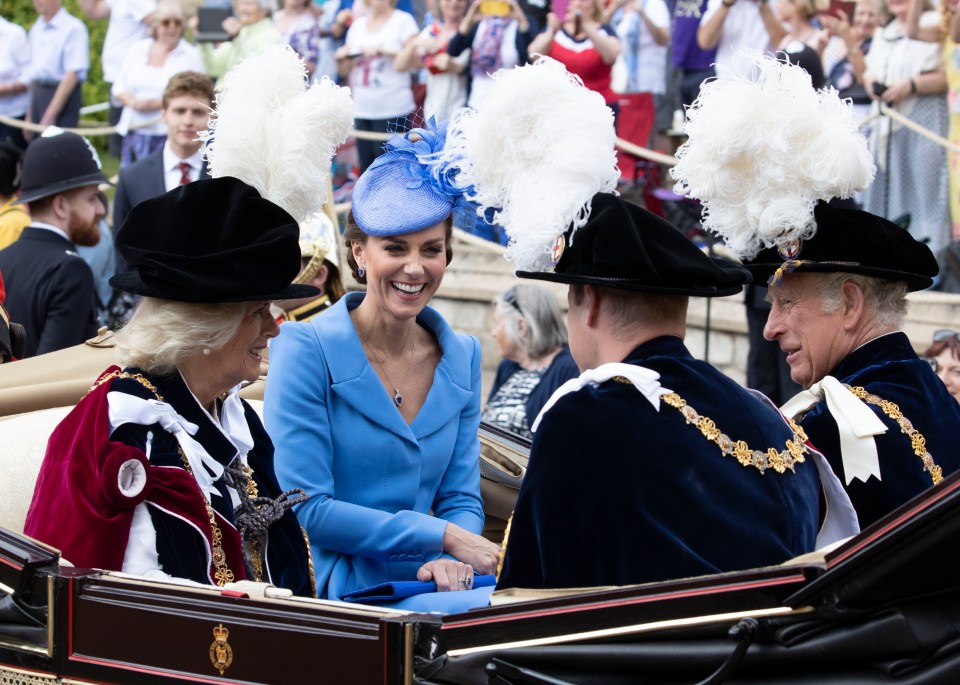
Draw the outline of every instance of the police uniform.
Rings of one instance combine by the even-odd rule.
[[[927,363],[920,359],[903,333],[897,332],[878,337],[852,351],[817,385],[784,405],[785,414],[795,415],[814,446],[825,455],[843,481],[864,528],[959,468],[960,456],[955,449],[960,442],[960,407]],[[817,232],[812,238],[763,250],[745,264],[758,281],[776,287],[785,273],[851,273],[905,283],[911,292],[929,287],[939,268],[930,249],[896,224],[864,211],[838,208],[820,201],[814,211]],[[878,419],[881,432],[855,440],[875,447],[875,462],[864,477],[855,477],[850,448],[843,448],[838,425],[848,426],[847,412],[831,409],[824,386],[834,379]]]
[[[93,274],[86,262],[79,256],[73,243],[58,232],[30,225],[12,245],[0,251],[0,269],[7,281],[7,307],[12,318],[24,325],[26,333],[25,358],[80,344],[96,334],[98,326],[96,317],[97,303]]]
[[[79,344],[96,334],[98,326],[97,312],[98,302],[93,274],[70,240],[68,228],[35,223],[23,230],[17,241],[0,252],[0,266],[7,283],[7,307],[12,319],[24,325],[26,332],[25,358]],[[23,154],[19,204],[32,202],[79,188],[109,182],[103,174],[96,152],[87,140],[76,134],[49,127]]]
[[[603,365],[560,388],[545,408],[534,434],[530,460],[509,529],[498,587],[551,588],[634,584],[776,564],[816,548],[819,526],[821,479],[846,515],[843,531],[851,535],[857,531],[851,507],[823,458],[805,447],[802,430],[788,422],[769,401],[739,386],[707,363],[694,359],[678,337],[660,336],[639,344],[620,364]],[[644,293],[711,296],[738,293],[747,275],[737,267],[712,261],[664,220],[611,195],[595,195],[589,222],[570,240],[553,272],[519,272],[519,276],[559,282],[589,284]],[[630,380],[639,373],[647,380]]]

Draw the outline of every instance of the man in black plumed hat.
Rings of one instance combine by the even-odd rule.
[[[29,146],[22,159],[19,202],[29,206],[31,223],[14,243],[0,252],[0,270],[8,287],[6,305],[12,319],[21,323],[26,331],[25,358],[79,344],[97,333],[97,300],[94,278],[90,268],[75,250],[76,246],[95,246],[100,239],[99,222],[106,210],[98,198],[98,183],[109,183],[102,171],[96,151],[86,139],[76,134],[51,127]]]
[[[559,388],[535,423],[532,451],[508,535],[498,587],[551,588],[634,584],[776,564],[858,531],[851,504],[823,457],[807,448],[801,428],[788,422],[766,398],[743,388],[705,362],[694,359],[683,343],[688,298],[722,296],[739,292],[748,275],[740,266],[712,260],[664,220],[615,196],[600,193],[593,198],[589,221],[572,236],[569,230],[553,252],[560,255],[553,272],[519,272],[518,276],[568,284],[570,349],[583,375]],[[821,530],[821,492],[829,503]]]
[[[837,208],[821,200],[814,209],[815,236],[762,250],[745,265],[760,283],[769,281],[768,298],[773,305],[763,335],[778,342],[786,353],[793,380],[807,389],[782,407],[786,416],[795,416],[814,445],[823,452],[843,481],[864,528],[960,467],[960,408],[927,363],[919,358],[901,328],[909,292],[930,287],[939,269],[931,250],[898,225],[867,212]]]

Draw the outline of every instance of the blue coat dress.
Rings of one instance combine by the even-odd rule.
[[[349,313],[365,295],[351,292],[321,316],[306,322],[283,323],[280,336],[271,342],[269,378],[265,394],[265,424],[276,446],[276,473],[282,488],[302,487],[313,499],[296,507],[297,516],[310,535],[318,592],[320,598],[339,599],[345,593],[387,581],[413,580],[424,562],[441,557],[443,535],[448,521],[478,535],[482,531],[484,516],[479,483],[480,347],[476,339],[455,333],[435,310],[426,307],[416,321],[435,335],[443,351],[426,401],[412,424],[408,426],[366,358]],[[490,588],[422,595],[390,605],[411,610],[458,611],[485,604]]]

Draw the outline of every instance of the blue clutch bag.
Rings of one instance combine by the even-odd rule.
[[[437,592],[437,584],[433,581],[397,581],[383,583],[346,593],[341,597],[341,601],[359,603],[398,600],[424,593]],[[496,577],[493,575],[476,575],[473,579],[473,589],[496,585]]]

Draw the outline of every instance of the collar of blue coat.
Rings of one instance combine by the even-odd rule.
[[[443,427],[453,415],[461,412],[474,397],[477,403],[476,412],[479,413],[479,346],[473,337],[455,333],[436,310],[428,306],[417,316],[417,322],[435,335],[442,349],[442,355],[434,376],[434,382],[422,407],[413,422],[408,426],[394,404],[391,395],[384,389],[382,393],[370,393],[371,384],[383,385],[368,361],[349,313],[364,300],[365,294],[359,291],[347,294],[325,313],[310,321],[327,361],[332,391],[352,405],[355,409],[403,438],[417,440]]]

